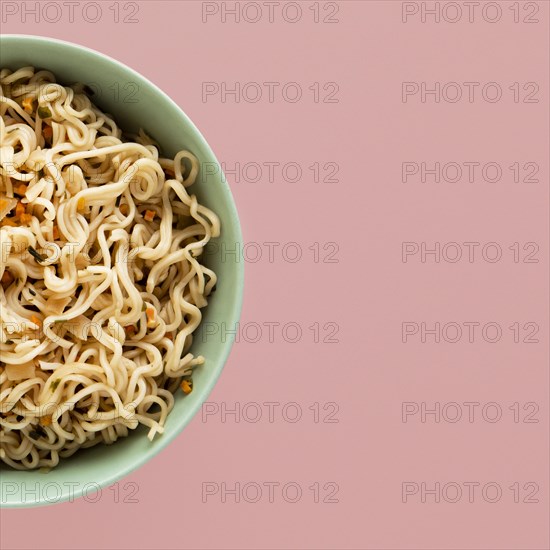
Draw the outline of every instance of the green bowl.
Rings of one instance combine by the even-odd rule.
[[[60,83],[69,84],[79,82],[88,84],[95,91],[94,102],[104,111],[112,114],[120,128],[132,133],[142,127],[161,145],[164,155],[171,156],[186,147],[198,157],[202,167],[197,182],[191,189],[200,201],[217,213],[221,220],[222,230],[212,249],[233,250],[242,239],[239,221],[233,198],[214,154],[202,135],[180,108],[165,94],[140,74],[111,58],[81,46],[48,38],[22,35],[2,35],[0,39],[0,67],[13,69],[30,65],[52,71]],[[164,434],[156,436],[151,443],[147,438],[145,429],[139,428],[110,446],[102,445],[79,451],[70,458],[62,459],[58,467],[47,473],[36,471],[19,471],[0,465],[0,506],[25,507],[45,505],[74,499],[110,485],[150,460],[179,434],[201,407],[219,377],[233,342],[231,337],[214,339],[205,337],[204,327],[235,326],[239,319],[242,302],[244,272],[243,263],[234,258],[228,262],[221,254],[205,254],[207,264],[219,277],[216,290],[203,314],[203,320],[195,336],[191,352],[205,356],[206,363],[194,371],[194,391],[186,397],[178,392],[174,407],[167,420]]]

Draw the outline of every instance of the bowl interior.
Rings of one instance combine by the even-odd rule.
[[[0,67],[14,69],[28,65],[49,70],[54,73],[58,82],[65,84],[81,82],[89,85],[95,93],[93,100],[103,111],[112,114],[119,127],[128,132],[136,132],[141,127],[159,143],[165,156],[171,156],[185,147],[198,157],[201,167],[197,183],[189,189],[200,201],[217,213],[221,220],[222,233],[207,250],[203,260],[219,277],[216,290],[203,314],[203,321],[194,335],[192,353],[205,355],[206,363],[194,371],[194,391],[188,397],[178,393],[173,410],[169,416],[164,434],[149,442],[144,429],[138,429],[109,447],[102,445],[77,452],[73,457],[63,460],[57,468],[46,474],[37,471],[21,472],[0,465],[0,506],[23,507],[59,502],[93,492],[96,488],[108,486],[144,463],[166,446],[183,428],[198,410],[216,382],[232,345],[232,337],[222,339],[209,336],[222,325],[233,327],[239,318],[242,299],[243,265],[233,254],[225,258],[219,250],[235,250],[236,243],[242,243],[240,227],[232,195],[211,149],[194,125],[172,100],[142,76],[118,62],[99,53],[73,44],[40,37],[5,35],[0,37]]]

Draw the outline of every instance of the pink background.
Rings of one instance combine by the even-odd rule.
[[[0,511],[2,549],[51,548],[160,548],[539,549],[548,548],[548,347],[549,4],[537,1],[539,23],[514,23],[510,2],[500,2],[502,19],[491,25],[477,11],[471,24],[465,16],[456,24],[412,17],[402,23],[402,2],[339,1],[338,24],[314,23],[313,2],[304,1],[302,20],[290,25],[277,10],[273,21],[222,22],[220,12],[202,23],[201,1],[138,1],[137,24],[115,23],[107,1],[100,22],[88,24],[76,10],[75,23],[23,20],[20,14],[4,17],[1,32],[45,35],[84,44],[121,60],[166,90],[200,128],[223,163],[297,162],[303,169],[302,180],[290,184],[278,173],[271,183],[265,173],[258,183],[228,178],[236,200],[249,252],[262,248],[262,259],[246,263],[246,285],[242,324],[250,328],[234,348],[221,379],[209,399],[211,409],[245,407],[247,416],[197,415],[179,439],[147,465],[119,483],[118,491],[104,490],[100,496],[45,508]],[[402,162],[497,162],[504,172],[500,182],[420,182],[417,176],[401,183]],[[236,103],[231,96],[224,104],[218,95],[201,101],[202,82],[299,82],[305,95],[296,105],[283,100]],[[478,87],[474,102],[420,101],[417,95],[402,103],[401,82],[499,82],[504,96],[496,104],[483,101]],[[500,263],[484,262],[478,247],[474,262],[419,261],[419,254],[401,262],[403,242],[498,242],[504,251]],[[483,419],[480,405],[473,422],[419,421],[419,414],[402,421],[402,403],[496,402],[503,414],[495,424]],[[480,322],[474,341],[422,343],[417,335],[402,343],[402,322]],[[456,504],[418,493],[402,501],[402,483],[460,484],[465,492]],[[513,183],[509,166],[515,163],[536,162],[539,183]],[[338,163],[337,183],[314,183],[310,166],[317,161]],[[537,82],[539,103],[514,103],[510,84]],[[514,343],[510,327],[514,323],[537,323],[539,343]],[[338,103],[315,103],[308,86],[336,81]],[[512,243],[536,242],[538,263],[513,262]],[[257,503],[253,485],[239,503],[230,492],[222,499],[221,488],[257,482],[264,490]],[[500,342],[484,342],[479,329],[491,320],[503,328]],[[311,245],[320,242],[321,260],[334,248],[323,250],[324,243],[336,243],[335,263],[315,262]],[[493,481],[503,489],[499,503],[486,502],[480,488]],[[302,339],[292,344],[279,329],[291,321],[302,328]],[[298,243],[304,256],[293,264],[281,252],[288,242]],[[525,423],[524,403],[536,403],[535,423]],[[297,503],[287,502],[295,496],[288,482],[298,483],[303,492]],[[303,412],[299,422],[289,422],[297,407],[282,407],[294,401]],[[337,343],[323,343],[334,324],[338,326]],[[280,402],[271,423],[264,402]],[[470,503],[464,482],[480,483]],[[270,263],[265,242],[280,242]],[[509,406],[520,403],[520,422],[514,422]],[[314,343],[313,323],[321,324],[321,343]],[[331,12],[333,3],[320,2],[321,18]],[[281,323],[270,342],[266,323]],[[264,328],[258,342],[253,343],[255,322]],[[121,18],[132,11],[127,2],[120,2]],[[537,485],[536,502],[522,502]],[[521,488],[519,504],[514,502],[513,483]],[[321,502],[315,502],[313,487],[319,483]],[[319,402],[320,422],[309,407]],[[270,500],[266,483],[278,483]],[[204,487],[220,489],[203,499]],[[259,406],[263,418],[251,423]]]

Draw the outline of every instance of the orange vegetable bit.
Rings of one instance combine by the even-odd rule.
[[[84,197],[80,197],[77,202],[77,209],[78,211],[82,211],[84,210],[86,206],[86,202]]]
[[[150,328],[154,328],[156,325],[156,317],[154,308],[148,307],[147,306],[145,313],[146,313],[147,321],[147,327]]]
[[[41,425],[46,427],[51,425],[52,423],[52,416],[43,416],[45,417],[41,417],[39,421]]]
[[[193,385],[192,380],[183,380],[180,386],[182,390],[185,394],[189,394],[191,393],[193,389]]]
[[[30,114],[33,112],[33,98],[31,97],[25,97],[22,102],[22,105],[25,111]]]
[[[144,219],[149,222],[152,222],[154,219],[156,215],[156,212],[152,210],[146,210],[145,214],[144,215]]]
[[[20,215],[20,220],[22,224],[26,224],[28,225],[31,223],[33,216],[30,214],[24,213]]]
[[[32,323],[38,326],[41,326],[42,324],[41,320],[35,315],[33,315],[35,314],[31,315],[30,320]]]
[[[15,187],[14,188],[14,193],[21,196],[24,196],[27,190],[27,185],[23,183],[22,183]]]
[[[8,286],[14,281],[14,277],[13,276],[9,271],[5,270],[1,277],[0,282],[4,288]]]
[[[127,204],[121,204],[119,208],[120,212],[124,215],[128,215],[129,209]]]
[[[53,130],[51,126],[45,125],[44,126],[42,132],[42,134],[46,142],[46,143],[51,144],[53,137]]]
[[[0,218],[2,218],[8,214],[17,204],[17,199],[14,198],[2,197],[0,193]]]
[[[21,215],[25,213],[26,209],[24,204],[20,201],[19,200],[16,206],[15,213],[16,217],[20,217]]]

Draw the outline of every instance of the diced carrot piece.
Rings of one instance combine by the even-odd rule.
[[[13,276],[9,271],[5,270],[0,280],[3,286],[8,286],[14,281],[14,277]]]
[[[154,220],[156,213],[157,212],[150,210],[146,210],[145,214],[144,215],[144,219],[149,222],[151,222]]]
[[[191,384],[189,380],[183,380],[180,387],[185,394],[190,394],[192,391],[192,382]]]
[[[50,426],[52,423],[52,417],[50,416],[43,416],[45,417],[41,417],[39,421],[42,426]]]
[[[33,112],[33,100],[31,97],[27,97],[23,99],[22,104],[23,107],[25,111],[29,114]]]
[[[148,328],[152,328],[156,325],[155,314],[155,310],[152,308],[148,307],[146,308],[147,326]]]
[[[24,183],[21,184],[14,188],[14,193],[22,196],[25,195],[26,191],[27,191],[27,187]]]
[[[53,130],[51,126],[45,125],[43,127],[42,134],[46,145],[51,145],[53,140]]]
[[[39,326],[41,326],[41,321],[35,314],[31,315],[30,321],[35,324]]]

